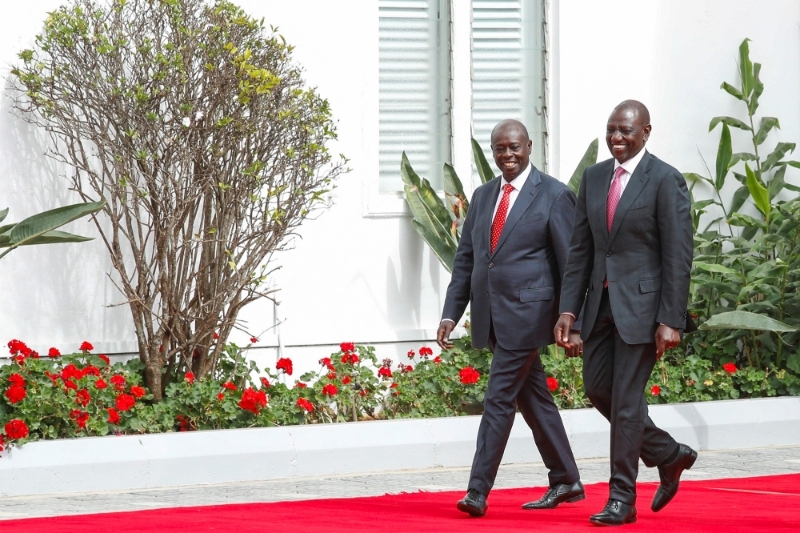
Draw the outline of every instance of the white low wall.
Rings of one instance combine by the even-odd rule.
[[[412,469],[467,466],[471,465],[480,416],[385,421],[176,433],[133,436],[112,436],[36,442],[4,452],[0,464],[0,496],[135,489]],[[650,414],[654,421],[678,440],[700,450],[712,450],[800,444],[800,397],[777,398],[650,406]],[[561,412],[576,458],[608,457],[609,445],[608,423],[593,408]],[[522,416],[518,415],[502,462],[507,463],[533,462],[541,460]]]

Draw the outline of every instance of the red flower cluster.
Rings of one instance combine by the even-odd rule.
[[[413,356],[414,358],[416,354],[414,350],[409,350],[407,353],[407,357],[411,359],[413,359]]]
[[[337,376],[335,372],[330,372],[325,376],[330,380],[335,380]]]
[[[295,384],[295,388],[307,388],[307,384],[303,383],[304,382],[297,381]]]
[[[276,370],[282,370],[288,375],[292,375],[293,367],[291,359],[287,358],[280,358],[276,364]]]
[[[253,344],[258,342],[258,339],[255,337],[251,337],[250,340],[251,344],[252,342]]]
[[[258,414],[261,408],[266,407],[267,403],[267,397],[265,391],[257,391],[249,387],[243,391],[242,397],[238,404],[243,409],[251,412],[254,414]]]
[[[265,377],[261,377],[260,380],[261,383],[264,388],[266,388],[270,387],[270,384],[267,378]]]
[[[83,341],[79,348],[80,351],[84,352],[88,352],[94,349],[93,345],[87,341]]]
[[[9,377],[8,379],[11,384],[16,386],[23,387],[25,386],[25,381],[23,376],[22,376],[18,373],[12,373]]]
[[[459,371],[459,378],[462,384],[473,384],[477,382],[481,374],[472,367],[468,366]]]
[[[413,367],[409,365],[403,365],[401,362],[398,366],[398,370],[402,373],[407,373],[413,371]]]
[[[190,371],[189,371],[185,373],[185,381],[191,384],[195,381],[195,375]]]
[[[419,349],[419,353],[421,357],[427,357],[433,354],[433,352],[431,348],[424,346]]]
[[[392,373],[389,367],[385,366],[383,366],[376,372],[379,377],[387,379],[392,377]]]
[[[652,396],[658,396],[660,393],[660,387],[657,385],[653,385],[650,391]]]
[[[143,387],[139,386],[132,386],[130,389],[131,394],[137,399],[141,398],[146,395],[146,391]]]
[[[319,360],[320,365],[322,365],[329,369],[329,370],[334,371],[335,369],[332,363],[331,358],[327,357],[326,357]]]
[[[26,396],[26,392],[25,388],[17,385],[12,385],[4,393],[9,402],[13,404],[23,400]]]
[[[341,357],[341,362],[345,364],[353,364],[358,363],[360,359],[359,358],[355,353],[346,353]]]
[[[301,408],[307,412],[311,412],[315,410],[312,403],[306,399],[304,398],[299,398],[296,403],[297,406]]]
[[[350,376],[346,376],[341,380],[342,384],[346,385],[350,383],[351,381],[351,380]]]
[[[730,362],[723,365],[723,369],[730,374],[735,374],[737,370],[737,368],[735,364],[731,362]]]
[[[548,377],[546,381],[547,383],[548,388],[551,392],[555,392],[559,388],[559,384],[557,380],[553,377]]]
[[[333,384],[326,384],[322,389],[322,393],[323,395],[332,396],[336,395],[338,392],[338,388]]]
[[[109,357],[103,354],[100,354],[98,357],[106,363],[106,365],[110,366],[111,362]]]
[[[440,356],[438,356],[433,359],[433,361],[434,363],[439,364],[443,361],[442,360]]]
[[[105,389],[109,386],[108,385],[103,379],[99,379],[95,381],[94,386],[98,389]]]
[[[108,413],[108,423],[114,424],[115,425],[119,423],[120,421],[120,416],[116,409],[109,407],[106,408],[106,409]]]
[[[101,375],[99,369],[96,367],[92,365],[88,365],[82,370],[81,371],[82,377],[84,377],[88,375],[91,375],[99,377]]]
[[[119,391],[123,391],[125,389],[126,383],[124,376],[118,374],[114,374],[110,379],[111,384],[113,385],[115,390]]]
[[[27,357],[31,355],[32,351],[25,343],[17,339],[13,339],[8,343],[8,347],[11,355],[22,355],[23,357]]]
[[[91,400],[91,396],[87,389],[83,388],[83,389],[77,391],[76,394],[75,403],[84,407],[86,407]]]
[[[352,342],[344,342],[340,344],[340,350],[345,354],[354,352],[355,350],[355,344]]]
[[[135,404],[135,400],[134,396],[128,394],[122,393],[117,396],[115,403],[117,410],[122,411],[127,411],[131,409]]]
[[[76,422],[79,428],[85,429],[89,418],[89,413],[78,409],[73,409],[70,413],[69,418]]]
[[[184,432],[193,430],[194,428],[190,419],[179,413],[176,417],[179,425],[179,431]]]
[[[231,382],[226,382],[221,386],[224,388],[232,391],[236,391],[237,389],[236,385]]]
[[[51,347],[48,351],[48,356],[52,358],[56,358],[60,356],[61,355],[60,351],[56,348],[55,347]]]
[[[6,437],[10,439],[21,439],[27,437],[29,433],[29,429],[24,421],[19,419],[13,419],[6,424],[4,428]]]

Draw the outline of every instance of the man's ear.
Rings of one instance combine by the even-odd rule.
[[[644,140],[646,143],[649,139],[649,137],[652,128],[650,124],[647,124],[644,128]]]

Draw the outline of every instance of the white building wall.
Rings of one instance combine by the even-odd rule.
[[[352,172],[342,176],[332,196],[333,207],[304,225],[293,249],[274,258],[282,268],[275,275],[283,355],[292,357],[300,371],[312,368],[342,340],[377,345],[379,355],[397,360],[409,349],[432,343],[449,276],[413,230],[398,197],[377,194],[377,72],[377,2],[370,0],[237,0],[247,12],[275,26],[296,48],[294,58],[305,68],[307,81],[329,99],[339,128],[339,140],[332,150],[347,155]],[[603,137],[607,115],[620,100],[636,97],[650,106],[654,130],[648,149],[683,171],[703,171],[698,148],[713,167],[718,133],[707,134],[708,121],[715,115],[742,113],[732,98],[718,88],[722,81],[736,82],[736,50],[743,37],[751,37],[751,58],[762,63],[762,78],[766,86],[760,112],[780,118],[782,127],[770,142],[800,140],[800,4],[794,0],[647,0],[550,0],[550,171],[566,181],[592,138],[601,137],[600,159],[608,157]],[[19,337],[41,352],[53,344],[64,350],[76,349],[83,339],[92,341],[100,352],[118,353],[136,350],[127,307],[107,307],[123,300],[105,273],[112,271],[101,241],[88,243],[16,250],[0,262],[0,342]],[[10,221],[77,200],[54,164],[41,155],[45,148],[40,133],[9,114],[10,102],[6,96],[0,105],[0,207],[11,206]],[[23,4],[9,3],[0,19],[0,71],[5,77],[19,50],[30,46],[47,13],[63,2],[59,0],[31,0]],[[279,342],[272,303],[265,301],[250,306],[242,315],[249,333],[261,338],[253,356],[262,364],[274,362]],[[468,175],[470,151],[456,145],[454,164],[463,178]],[[463,81],[468,64],[461,51],[454,55],[453,77]],[[454,125],[464,128],[464,93],[457,93]],[[460,0],[455,0],[456,33],[468,14]],[[92,226],[80,220],[69,228],[77,233],[93,234]],[[787,179],[800,182],[796,170],[789,170]],[[464,132],[454,132],[454,139],[463,144]],[[464,33],[457,33],[453,42],[464,42]],[[248,335],[242,334],[233,340],[244,344]]]

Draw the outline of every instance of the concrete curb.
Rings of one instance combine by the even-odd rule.
[[[113,491],[286,478],[442,467],[463,467],[471,465],[480,416],[402,420],[127,436],[112,436],[36,442],[4,452],[0,464],[0,496],[80,492]],[[650,406],[650,414],[654,421],[678,440],[700,450],[714,450],[800,444],[800,396],[764,399],[737,400]],[[609,433],[607,422],[593,408],[560,412],[577,458],[608,457]],[[505,464],[541,461],[529,429],[518,413],[503,460]]]

